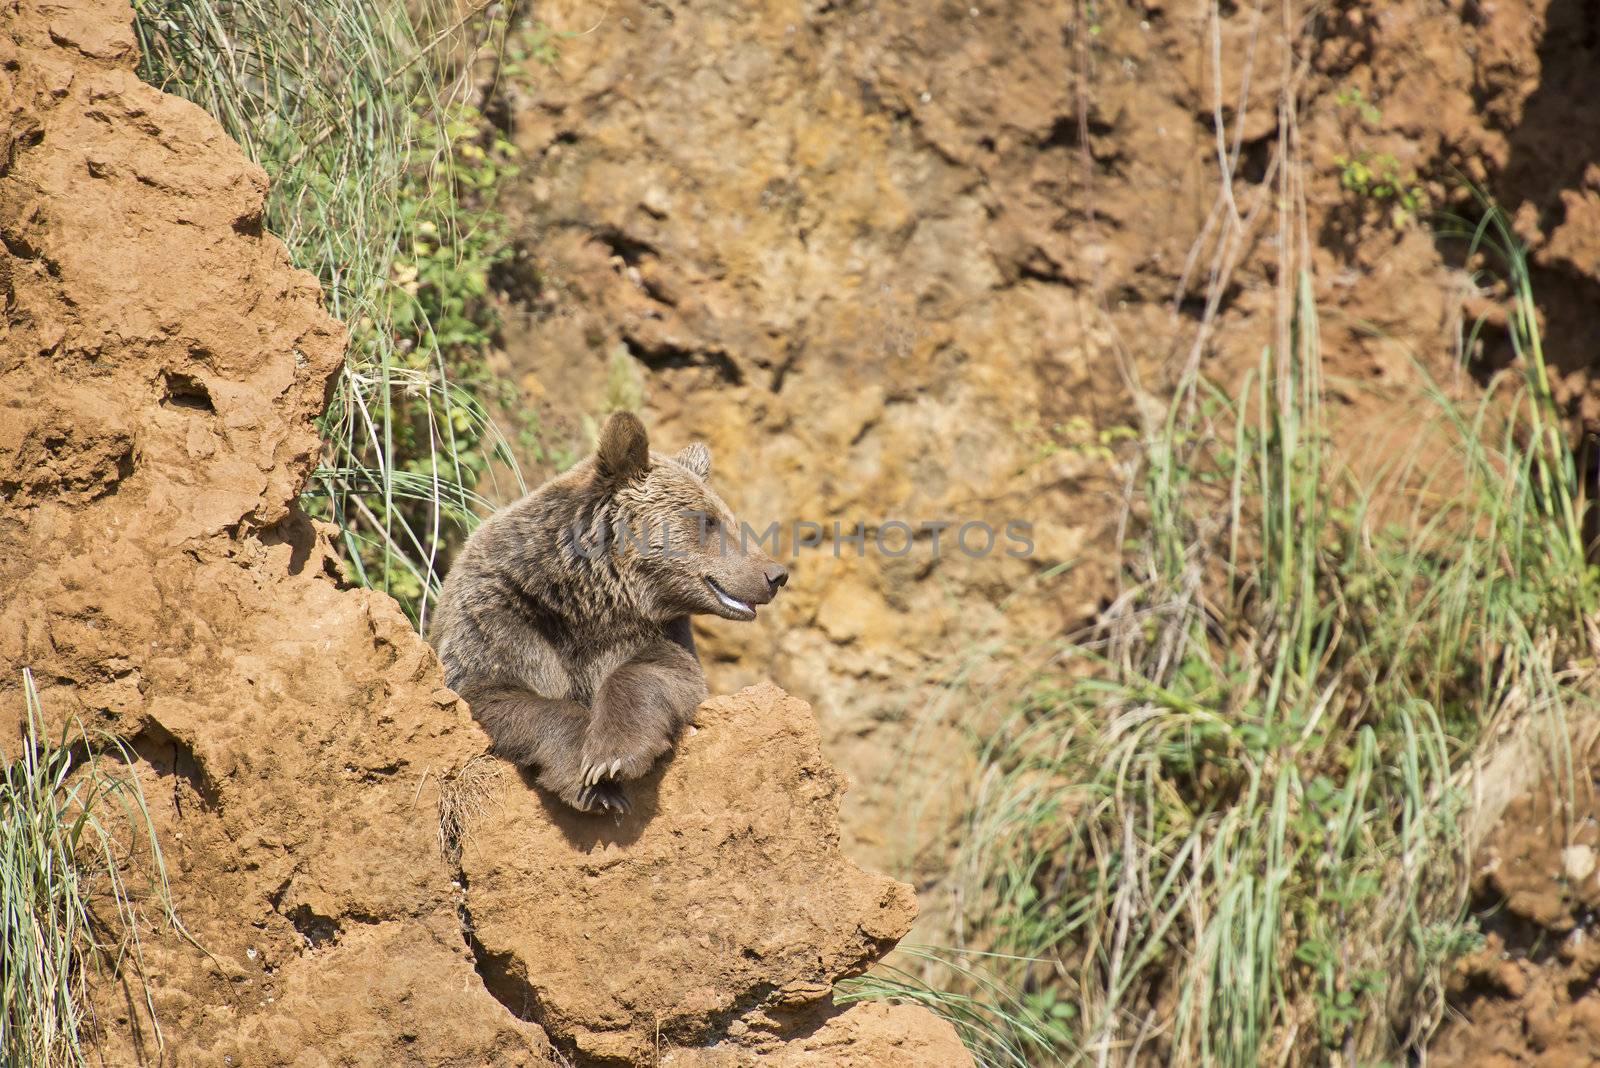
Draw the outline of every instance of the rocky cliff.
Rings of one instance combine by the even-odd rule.
[[[744,1064],[753,1061],[918,1065],[971,1063],[949,1026],[916,1007],[831,1004],[832,982],[865,969],[906,931],[916,911],[910,888],[856,868],[838,852],[839,778],[821,758],[811,710],[769,686],[707,705],[702,728],[647,784],[631,818],[615,824],[568,815],[484,753],[486,740],[442,680],[436,659],[388,598],[341,583],[326,536],[294,504],[319,452],[315,423],[342,363],[343,331],[321,308],[319,288],[262,229],[263,175],[202,111],[139,82],[126,0],[10,0],[0,7],[0,404],[0,738],[18,737],[21,668],[33,669],[53,731],[70,716],[126,742],[164,853],[181,934],[144,900],[143,975],[94,987],[98,1051],[107,1064],[355,1065]],[[129,885],[141,887],[150,857],[128,855]],[[148,982],[155,1022],[136,991]]]

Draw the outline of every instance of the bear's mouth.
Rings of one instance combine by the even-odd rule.
[[[733,597],[724,590],[709,576],[705,576],[704,581],[716,599],[724,614],[728,618],[744,621],[753,620],[756,616],[756,611],[750,604]]]

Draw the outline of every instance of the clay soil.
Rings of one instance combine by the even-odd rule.
[[[1593,747],[1578,754],[1579,779],[1570,783],[1551,768],[1544,785],[1512,802],[1480,854],[1474,878],[1474,908],[1487,935],[1485,946],[1460,962],[1452,979],[1454,1013],[1435,1040],[1432,1052],[1438,1063],[1503,1068],[1526,1064],[1565,1068],[1593,1065],[1600,1057],[1600,879],[1600,785],[1593,770],[1600,767],[1600,751]]]

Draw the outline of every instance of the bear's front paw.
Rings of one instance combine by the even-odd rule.
[[[670,739],[638,728],[608,729],[604,723],[594,723],[586,737],[580,761],[580,783],[587,788],[603,782],[635,779],[647,773],[657,758],[670,747]]]

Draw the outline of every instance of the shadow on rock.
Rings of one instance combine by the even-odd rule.
[[[672,759],[670,755],[647,775],[625,785],[632,811],[624,815],[579,812],[560,800],[557,795],[537,784],[535,772],[527,768],[518,768],[518,776],[531,795],[536,796],[544,814],[574,849],[587,853],[606,846],[630,846],[638,840],[645,827],[659,811],[659,792],[661,778]]]

